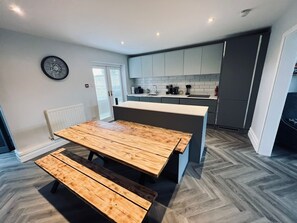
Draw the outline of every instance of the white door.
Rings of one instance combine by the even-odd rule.
[[[119,103],[124,101],[123,97],[123,93],[121,69],[120,67],[102,66],[98,66],[92,68],[94,79],[98,105],[99,113],[99,119],[105,121],[109,121],[114,119],[113,115],[113,111],[112,107],[115,103],[116,97]]]

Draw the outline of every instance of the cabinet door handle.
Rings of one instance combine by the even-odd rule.
[[[110,92],[110,96],[113,96],[113,94],[111,90]]]
[[[108,96],[110,96],[110,92],[108,90]]]

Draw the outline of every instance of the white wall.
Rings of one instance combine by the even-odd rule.
[[[80,103],[84,104],[87,117],[89,119],[98,118],[98,113],[96,96],[91,68],[93,62],[99,62],[114,64],[119,64],[124,66],[124,71],[127,72],[127,56],[110,52],[62,42],[0,29],[0,102],[19,151],[24,153],[40,147],[50,142],[48,138],[48,132],[43,112],[46,109],[70,105]],[[50,79],[44,75],[40,67],[40,62],[44,56],[55,55],[65,60],[69,67],[69,74],[67,78],[61,81],[55,81]],[[85,88],[85,83],[91,84],[91,88]],[[129,82],[127,78],[124,80]]]
[[[274,137],[276,133],[280,116],[282,114],[277,110],[282,110],[281,104],[285,102],[277,102],[277,97],[281,95],[276,91],[277,94],[273,95],[274,87],[281,89],[282,93],[286,94],[289,86],[287,82],[284,83],[277,81],[282,79],[281,75],[278,80],[276,78],[280,56],[282,49],[282,40],[283,34],[297,24],[297,18],[296,14],[297,6],[297,2],[294,2],[284,14],[272,27],[271,36],[264,67],[255,110],[253,119],[249,135],[255,149],[257,151],[261,154],[270,156],[274,141]],[[289,61],[288,62],[289,69],[293,70],[294,63]],[[296,62],[296,58],[292,55],[290,59]],[[292,75],[288,72],[282,75]],[[275,104],[277,108],[274,107]]]
[[[292,76],[292,77],[290,85],[289,92],[297,92],[297,76],[296,75]]]

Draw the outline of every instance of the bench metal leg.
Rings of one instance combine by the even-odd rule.
[[[60,184],[59,181],[55,180],[51,190],[51,193],[55,193],[56,192],[59,185]]]
[[[93,157],[95,153],[91,151],[90,152],[88,158],[89,161],[92,161]]]
[[[95,155],[103,161],[104,164],[106,161],[106,159],[97,153],[90,151],[88,158],[89,161],[92,161],[93,160],[93,156]]]

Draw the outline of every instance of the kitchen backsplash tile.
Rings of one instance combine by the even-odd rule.
[[[196,75],[182,76],[162,77],[158,77],[140,78],[134,79],[134,83],[133,86],[136,87],[141,86],[145,91],[148,89],[153,89],[153,85],[157,85],[157,88],[160,94],[165,94],[167,90],[165,86],[171,84],[174,86],[178,86],[180,90],[182,90],[185,94],[186,90],[186,85],[189,84],[192,86],[191,90],[191,94],[205,94],[214,95],[214,92],[215,88],[219,83],[219,74],[212,74],[210,75]]]

